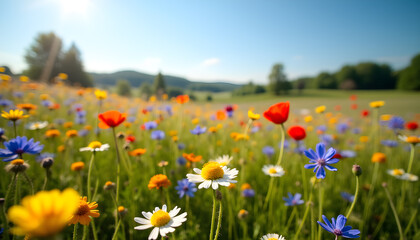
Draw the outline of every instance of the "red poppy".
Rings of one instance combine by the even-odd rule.
[[[144,114],[148,114],[148,110],[146,109],[142,109],[142,113]]]
[[[351,95],[350,98],[351,101],[356,101],[357,99],[357,95]]]
[[[99,113],[98,118],[100,121],[98,125],[100,129],[106,129],[110,127],[114,128],[118,126],[123,122],[124,122],[127,116],[127,114],[125,113],[120,113],[119,111],[111,110],[113,111],[108,111],[100,114]]]
[[[287,132],[290,137],[297,141],[304,139],[306,136],[306,132],[304,128],[300,126],[293,126],[289,128]]]
[[[336,111],[341,111],[341,105],[336,105],[335,108]]]
[[[369,116],[370,112],[367,110],[363,110],[361,113],[362,117],[366,117]]]
[[[218,120],[222,120],[226,119],[226,115],[225,111],[221,110],[220,110],[216,112],[216,119]]]
[[[263,115],[266,119],[276,124],[283,124],[288,118],[290,105],[288,101],[284,103],[278,103],[269,107],[269,109],[264,112]]]
[[[331,158],[343,159],[341,158],[343,158],[341,154],[337,153]]]
[[[356,104],[352,104],[351,107],[351,109],[356,110],[358,107],[358,105]]]
[[[414,131],[418,128],[418,123],[413,121],[409,122],[406,124],[406,129]]]
[[[126,137],[126,142],[131,143],[135,141],[137,139],[132,135],[130,135]]]
[[[180,95],[176,97],[176,99],[177,103],[182,104],[187,103],[189,100],[189,96],[187,95]]]

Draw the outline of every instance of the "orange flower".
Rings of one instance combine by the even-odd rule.
[[[183,157],[187,160],[191,162],[198,162],[202,160],[202,156],[199,155],[197,156],[196,157],[194,153],[186,154],[188,153],[183,153]]]
[[[34,110],[38,107],[37,106],[33,104],[28,103],[25,103],[21,104],[17,104],[17,108],[27,110],[27,111]]]
[[[222,120],[226,119],[226,112],[224,110],[220,110],[216,112],[216,119],[218,120]]]
[[[88,224],[92,221],[91,220],[90,216],[95,218],[100,216],[99,211],[100,210],[95,210],[98,206],[99,205],[95,202],[87,202],[87,198],[86,196],[84,197],[80,197],[79,206],[77,210],[69,221],[69,225],[71,224],[75,224],[79,223],[83,225],[90,225]]]
[[[146,154],[146,149],[138,148],[139,149],[135,149],[127,153],[131,156],[140,156],[144,154],[145,152]]]
[[[375,162],[381,163],[385,163],[386,161],[386,156],[385,154],[380,152],[375,152],[377,153],[374,153],[371,159],[372,162],[377,163]]]
[[[70,138],[75,137],[79,136],[78,135],[78,131],[76,130],[69,130],[66,132],[66,136]]]
[[[78,161],[80,162],[75,162],[71,164],[71,170],[74,171],[79,171],[83,170],[85,165],[84,162]]]
[[[120,113],[119,111],[111,110],[113,111],[108,111],[104,113],[99,114],[98,117],[100,121],[98,125],[100,129],[106,129],[110,127],[114,128],[118,126],[123,122],[124,122],[127,116],[127,114],[125,113]]]
[[[182,104],[186,103],[190,100],[188,95],[180,95],[176,97],[176,99],[177,103]]]
[[[52,130],[47,130],[45,134],[46,139],[47,138],[51,138],[60,136],[60,131],[56,129],[50,129]]]
[[[154,176],[150,179],[148,186],[149,189],[153,189],[154,188],[159,189],[162,187],[167,187],[171,185],[171,183],[167,176],[162,174],[158,174]]]

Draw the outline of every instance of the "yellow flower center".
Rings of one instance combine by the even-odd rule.
[[[171,219],[171,218],[168,213],[162,210],[159,210],[153,214],[151,218],[151,224],[156,227],[160,227],[166,225]]]
[[[277,170],[274,168],[270,168],[268,172],[271,174],[273,174],[277,173]]]
[[[270,238],[267,240],[279,240],[276,238]]]
[[[88,147],[94,149],[99,148],[103,145],[98,141],[95,141],[91,142],[88,146]]]
[[[123,212],[125,209],[125,207],[123,206],[119,206],[118,208],[118,212]]]
[[[16,159],[12,161],[11,164],[16,166],[19,165],[23,165],[24,164],[24,160],[20,159]]]
[[[394,169],[392,172],[393,176],[394,175],[400,176],[404,174],[403,171],[402,171],[399,169]]]
[[[202,170],[201,175],[205,180],[213,180],[222,178],[224,176],[224,172],[220,164],[216,162],[210,162],[205,165],[204,166]]]

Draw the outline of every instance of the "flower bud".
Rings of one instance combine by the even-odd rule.
[[[247,211],[243,209],[241,209],[238,214],[238,218],[242,220],[248,217],[249,214],[248,211]]]
[[[360,176],[362,174],[362,170],[360,166],[358,165],[353,165],[352,170],[353,174],[356,176]]]
[[[12,161],[7,165],[5,166],[5,170],[8,172],[15,172],[13,173],[23,172],[31,166],[22,159],[16,159]]]
[[[41,164],[42,167],[46,169],[48,169],[52,166],[54,162],[53,158],[49,157],[42,159]]]
[[[103,186],[104,190],[110,190],[114,189],[116,185],[114,185],[116,184],[110,181],[107,181],[104,186],[104,188]]]

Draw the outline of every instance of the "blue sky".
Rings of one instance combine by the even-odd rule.
[[[251,79],[255,82],[266,83],[271,66],[277,62],[283,63],[288,77],[292,79],[300,76],[315,75],[322,71],[335,71],[345,64],[352,64],[362,61],[373,61],[390,64],[394,69],[399,69],[407,65],[412,57],[420,52],[420,1],[367,1],[363,0],[347,1],[310,1],[296,0],[292,1],[222,0],[152,0],[148,1],[130,0],[15,0],[1,2],[0,29],[0,65],[9,65],[15,73],[26,68],[24,55],[38,33],[53,31],[63,39],[66,49],[73,41],[80,50],[86,71],[109,72],[129,69],[154,74],[161,70],[163,74],[177,75],[193,80],[209,81],[220,80],[235,82],[245,82]]]

